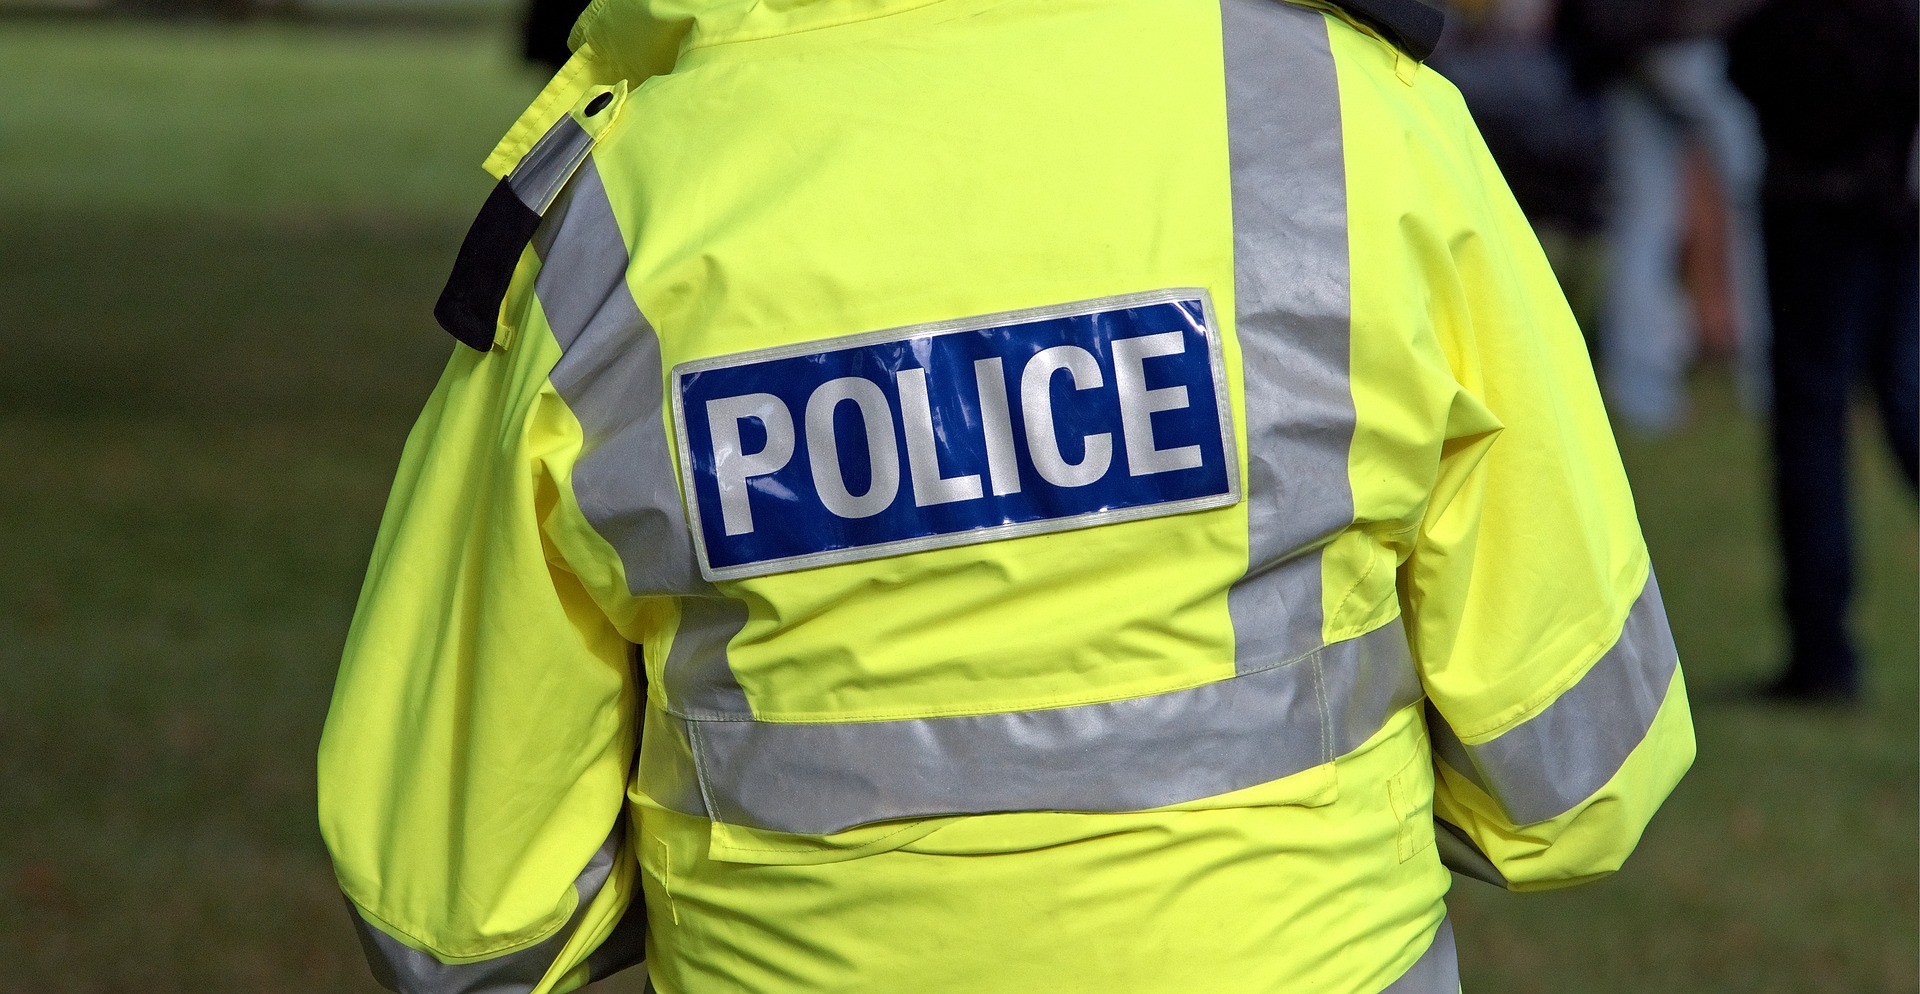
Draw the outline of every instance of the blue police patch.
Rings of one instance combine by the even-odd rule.
[[[1231,505],[1239,498],[1238,462],[1219,338],[1206,290],[1174,289],[922,325],[693,361],[675,367],[672,392],[687,502],[703,574],[709,579],[731,579]]]

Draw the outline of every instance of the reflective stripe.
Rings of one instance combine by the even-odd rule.
[[[747,619],[746,605],[742,601],[722,596],[685,597],[678,600],[681,616],[664,668],[668,695],[676,710],[691,717],[721,719],[750,717],[752,713],[744,692],[726,664],[728,642],[743,629]]]
[[[379,983],[401,994],[521,994],[532,990],[549,970],[611,874],[625,827],[622,820],[590,859],[573,884],[577,897],[576,908],[569,920],[551,936],[531,946],[488,959],[456,964],[444,963],[431,954],[406,945],[368,921],[349,900],[352,917],[372,971]]]
[[[1281,3],[1229,0],[1222,5],[1235,264],[1235,310],[1246,406],[1247,495],[1250,549],[1247,573],[1228,594],[1238,671],[1247,674],[1316,648],[1323,640],[1320,548],[1354,519],[1348,460],[1356,419],[1350,384],[1350,308],[1344,160],[1338,90],[1325,17],[1320,11]]]
[[[561,117],[521,159],[506,180],[517,198],[536,214],[544,215],[568,180],[586,159],[593,143],[593,136],[569,115]]]
[[[1382,990],[1379,994],[1457,994],[1461,990],[1456,947],[1450,918],[1443,918],[1426,952],[1399,978]]]
[[[664,384],[658,337],[639,310],[626,281],[628,250],[597,169],[590,157],[579,169],[534,241],[543,261],[535,292],[563,354],[549,379],[583,428],[583,451],[573,468],[573,492],[588,522],[620,555],[630,591],[637,595],[681,595],[682,621],[667,659],[667,692],[677,705],[703,715],[750,716],[746,699],[727,663],[726,645],[746,622],[744,605],[725,599],[699,575],[663,416]]]
[[[684,814],[705,818],[711,817],[695,765],[688,727],[692,722],[677,719],[649,702],[641,727],[642,742],[638,757],[638,774],[635,781],[647,795],[664,807]]]
[[[1442,864],[1456,873],[1504,888],[1508,888],[1508,881],[1488,857],[1464,830],[1442,819],[1437,818],[1433,821],[1436,829],[1436,848]]]
[[[1645,585],[1628,614],[1617,641],[1575,685],[1537,715],[1488,741],[1464,744],[1438,713],[1429,708],[1429,724],[1436,754],[1496,800],[1516,826],[1538,823],[1565,813],[1607,784],[1646,734],[1667,695],[1677,664],[1677,653],[1654,575],[1650,571]]]
[[[1398,619],[1383,627],[1278,666],[1197,687],[1113,702],[1018,712],[894,721],[811,723],[688,720],[682,716],[661,716],[683,728],[712,818],[748,827],[806,834],[827,834],[890,819],[1027,810],[1130,811],[1186,802],[1258,785],[1321,765],[1360,746],[1396,711],[1419,701],[1421,692]]]
[[[461,342],[484,353],[493,347],[501,307],[524,248],[540,229],[541,219],[560,190],[589,153],[594,138],[569,116],[554,125],[505,179],[496,184],[461,244],[452,273],[433,309],[438,322]]]

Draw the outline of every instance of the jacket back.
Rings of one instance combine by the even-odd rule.
[[[555,188],[509,288],[491,350],[457,354],[411,441],[350,642],[323,749],[323,823],[372,944],[423,964],[537,962],[542,986],[595,972],[587,953],[643,913],[661,990],[1218,989],[1455,990],[1440,856],[1509,887],[1554,886],[1610,873],[1692,755],[1683,689],[1632,506],[1579,338],[1544,260],[1448,83],[1337,10],[1278,3],[603,3],[576,28],[577,55],[489,161],[514,189]],[[422,870],[391,855],[421,846],[474,855]]]

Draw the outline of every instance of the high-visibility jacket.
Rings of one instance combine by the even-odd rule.
[[[1660,597],[1581,340],[1553,276],[1453,90],[1383,18],[1270,0],[597,0],[575,31],[575,55],[487,161],[501,182],[463,252],[441,314],[463,340],[408,442],[345,653],[320,752],[321,825],[376,970],[392,987],[430,991],[565,990],[639,958],[665,994],[906,991],[1453,992],[1458,984],[1444,902],[1451,866],[1521,891],[1582,882],[1615,870],[1692,758],[1691,719]]]

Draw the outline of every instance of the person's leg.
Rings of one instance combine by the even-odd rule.
[[[1835,232],[1818,210],[1770,199],[1766,206],[1767,245],[1774,314],[1772,434],[1776,509],[1783,564],[1783,600],[1791,636],[1791,656],[1775,692],[1796,697],[1851,696],[1858,688],[1857,666],[1845,619],[1851,588],[1851,570],[1846,455],[1848,402],[1861,330],[1869,319],[1868,282],[1857,240]]]
[[[1739,369],[1742,391],[1754,409],[1765,410],[1768,391],[1768,361],[1771,326],[1759,213],[1759,192],[1764,170],[1765,152],[1755,112],[1728,79],[1726,49],[1718,39],[1692,39],[1658,46],[1647,55],[1645,72],[1668,110],[1683,121],[1688,135],[1700,142],[1714,168],[1727,207],[1728,265],[1732,306],[1739,333]]]
[[[1886,438],[1910,485],[1920,490],[1920,251],[1920,234],[1908,229],[1891,239],[1882,256],[1882,301],[1886,309],[1876,324],[1871,363],[1872,379]]]
[[[1691,324],[1676,274],[1682,219],[1680,205],[1683,147],[1676,120],[1663,111],[1641,83],[1630,81],[1615,85],[1607,94],[1608,212],[1606,224],[1609,264],[1599,339],[1602,382],[1615,416],[1627,425],[1650,432],[1671,429],[1685,416],[1683,377],[1690,354]]]

